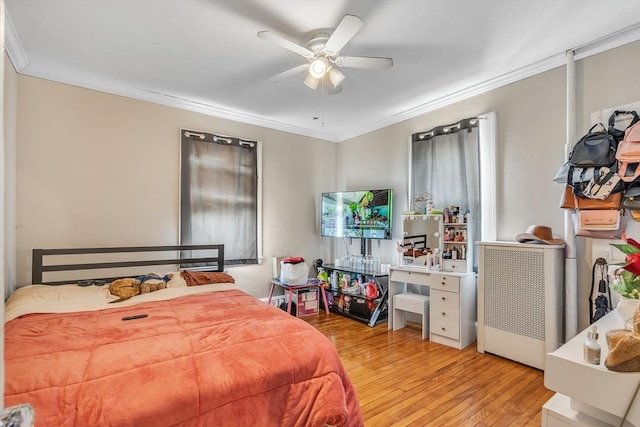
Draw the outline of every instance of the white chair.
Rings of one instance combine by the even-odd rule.
[[[406,327],[406,317],[407,312],[422,314],[422,339],[427,339],[429,332],[429,305],[430,297],[425,295],[410,293],[399,294],[393,296],[393,331]]]

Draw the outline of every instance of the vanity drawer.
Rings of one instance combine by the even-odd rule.
[[[446,275],[434,273],[431,276],[431,281],[430,286],[432,290],[444,290],[450,292],[459,293],[460,289],[460,277],[450,275]]]
[[[430,309],[430,318],[432,322],[438,319],[445,320],[450,320],[457,321],[460,317],[460,309],[458,308],[437,304],[431,304]]]
[[[392,270],[390,277],[391,282],[392,281],[410,283],[415,284],[426,285],[430,285],[431,276],[426,270],[423,272],[418,271],[396,270]]]
[[[430,329],[431,333],[447,337],[456,340],[458,340],[460,336],[460,331],[458,319],[451,319],[438,318],[430,320]]]
[[[433,310],[435,306],[441,306],[455,308],[459,309],[460,305],[460,298],[459,294],[454,293],[445,291],[437,290],[432,288],[430,292],[431,309]]]
[[[447,271],[457,272],[458,273],[467,271],[467,261],[465,260],[443,260],[443,269]]]

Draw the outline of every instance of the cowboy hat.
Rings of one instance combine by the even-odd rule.
[[[550,227],[539,225],[530,225],[525,233],[521,233],[516,236],[516,241],[523,243],[540,243],[554,245],[561,245],[566,243],[563,239],[558,239],[553,237],[552,229]]]

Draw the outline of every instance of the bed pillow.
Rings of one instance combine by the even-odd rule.
[[[226,283],[235,283],[234,278],[228,274],[224,272],[213,272],[193,271],[183,270],[180,274],[185,281],[188,286],[193,286],[209,284]]]

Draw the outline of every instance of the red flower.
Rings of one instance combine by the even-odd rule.
[[[623,233],[622,238],[625,242],[626,243],[634,247],[639,250],[640,250],[640,243],[633,239],[629,238],[626,237],[626,233]]]
[[[627,263],[623,268],[628,271],[634,274],[639,275],[640,275],[640,252],[638,253],[628,254],[625,259]]]

